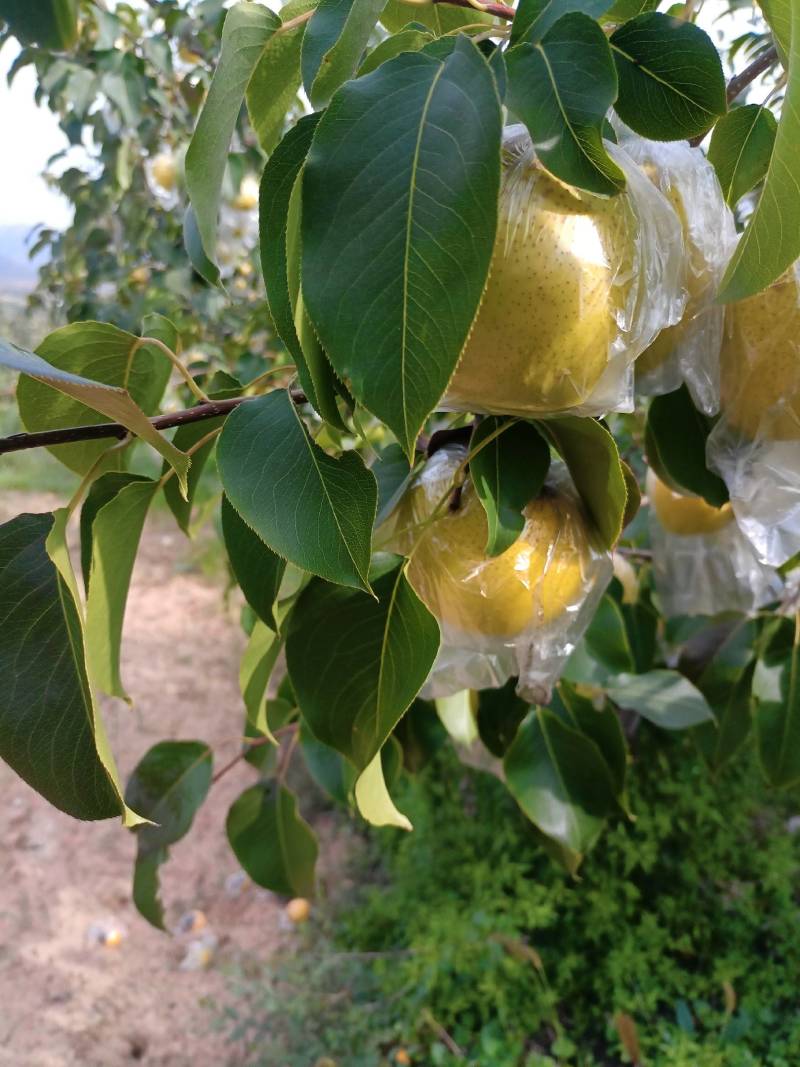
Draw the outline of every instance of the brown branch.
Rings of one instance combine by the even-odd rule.
[[[123,424],[113,422],[27,433],[19,433],[0,439],[0,455],[13,452],[42,447],[50,447],[70,443],[111,438],[124,439],[130,432]],[[200,404],[188,409],[152,418],[149,422],[159,431],[195,422],[227,415],[236,407],[253,397],[240,396],[233,398]],[[297,404],[306,403],[307,399],[300,390],[290,390],[291,399]]]
[[[487,13],[497,18],[504,19],[509,21],[513,20],[515,13],[514,9],[503,4],[495,3],[489,3],[484,5],[483,10]],[[478,10],[469,0],[432,0],[433,3],[445,3],[456,6]]]
[[[728,107],[732,104],[737,98],[753,81],[767,70],[778,60],[777,48],[773,45],[760,55],[739,74],[731,78],[727,85],[726,96]],[[692,138],[689,142],[693,147],[697,147],[704,139],[706,135],[705,133]]]
[[[779,59],[776,47],[772,45],[739,74],[735,76],[729,81],[726,92],[728,106],[760,75],[772,66]]]
[[[226,764],[212,776],[211,784],[214,784],[227,774],[230,770],[241,762],[250,751],[265,745],[271,743],[271,739],[265,736],[253,739],[248,739],[246,748],[244,748],[239,752]]]

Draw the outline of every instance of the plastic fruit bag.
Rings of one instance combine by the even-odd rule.
[[[437,451],[418,474],[392,516],[388,549],[410,556],[407,574],[413,588],[438,620],[442,634],[442,647],[421,695],[436,699],[462,690],[498,687],[517,676],[520,695],[533,702],[547,701],[549,691],[589,621],[612,573],[610,554],[594,549],[580,503],[563,466],[554,463],[542,493],[525,508],[525,525],[519,539],[500,556],[486,557],[487,523],[484,510],[468,477],[460,486],[455,499],[449,499],[468,452],[463,446],[450,446]],[[444,501],[440,514],[429,522],[436,508]]]
[[[635,367],[636,391],[650,395],[672,392],[686,382],[698,409],[713,415],[719,408],[719,356],[722,337],[724,310],[714,299],[736,241],[734,218],[725,201],[714,169],[703,153],[686,142],[654,142],[632,135],[623,139],[623,146],[672,204],[680,220],[686,251],[682,283],[688,294],[685,312],[679,323],[665,328],[637,360]]]
[[[684,250],[680,224],[673,208],[622,148],[607,142],[606,149],[625,174],[628,188],[618,196],[607,198],[568,187],[540,167],[525,127],[513,126],[506,130],[498,228],[488,282],[476,320],[442,405],[448,409],[497,414],[538,415],[555,414],[598,415],[611,410],[630,411],[633,406],[633,363],[665,326],[679,321],[687,298],[682,286]]]
[[[646,481],[650,503],[650,529],[656,587],[664,615],[714,615],[724,612],[749,613],[780,596],[783,583],[775,570],[759,561],[752,545],[737,525],[730,503],[716,509],[700,498],[674,492],[650,472]]]
[[[760,294],[727,306],[721,353],[721,416],[706,445],[709,464],[726,482],[737,521],[763,562],[777,567],[800,551],[800,263],[796,263],[782,278]]]

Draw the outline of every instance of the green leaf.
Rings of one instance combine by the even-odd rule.
[[[88,593],[88,587],[92,554],[92,525],[100,509],[117,495],[121,489],[134,482],[147,482],[151,480],[142,475],[136,475],[125,472],[108,472],[93,482],[90,487],[80,512],[80,547],[81,571],[84,583],[84,590]]]
[[[609,6],[609,0],[520,0],[511,28],[510,45],[515,45],[524,40],[533,44],[537,43],[563,15],[575,12],[581,12],[593,19],[599,18]]]
[[[240,664],[239,677],[240,690],[245,706],[248,722],[258,734],[274,740],[267,715],[268,704],[267,695],[272,674],[283,646],[283,639],[276,634],[261,620],[257,620],[251,633]]]
[[[126,789],[126,801],[153,824],[136,827],[137,855],[134,872],[134,902],[141,915],[158,929],[164,929],[164,914],[159,892],[158,867],[168,859],[169,847],[184,837],[191,827],[195,814],[204,801],[211,783],[213,756],[207,744],[197,741],[164,741],[153,746],[135,767]]]
[[[684,677],[674,670],[657,669],[636,675],[621,675],[604,686],[609,696],[620,707],[634,711],[663,729],[680,730],[714,719],[713,713],[703,694]]]
[[[617,602],[612,596],[606,593],[601,600],[585,634],[585,643],[590,653],[614,674],[635,672],[637,668],[630,642],[622,605]]]
[[[772,635],[756,665],[752,685],[755,730],[760,760],[768,781],[773,786],[783,788],[797,784],[800,779],[800,623],[785,619]]]
[[[316,784],[332,799],[343,806],[348,806],[357,775],[355,769],[340,753],[317,739],[306,722],[302,722],[300,728],[300,745],[308,771]]]
[[[313,105],[317,106],[326,103],[335,90],[352,76],[374,29],[386,0],[320,0],[306,30],[303,42],[301,65],[304,87]]]
[[[318,739],[345,755],[362,772],[380,749],[424,683],[439,648],[439,629],[435,620],[415,594],[399,565],[374,580],[375,599],[365,594],[314,581],[304,590],[290,617],[286,651],[288,668],[302,714]]]
[[[285,569],[286,563],[268,547],[238,514],[227,498],[223,495],[221,509],[221,520],[224,543],[234,575],[247,601],[259,617],[273,630],[277,627],[273,610]]]
[[[775,0],[769,6],[773,25],[778,27],[777,39],[783,48],[789,47],[787,71],[789,75],[772,153],[761,197],[732,257],[722,281],[718,298],[722,303],[742,300],[764,289],[783,274],[800,255],[800,167],[797,150],[800,139],[800,13],[796,5],[788,0]],[[791,19],[791,41],[789,45],[787,29]]]
[[[378,453],[376,459],[370,468],[376,479],[378,487],[378,500],[375,524],[377,528],[390,514],[405,492],[413,476],[414,471],[400,445],[392,443]]]
[[[533,424],[517,420],[499,433],[500,428],[506,420],[488,416],[476,426],[470,441],[470,472],[477,495],[486,513],[488,530],[486,552],[488,556],[498,556],[518,540],[526,522],[522,513],[525,506],[539,494],[550,466],[550,453],[549,446]],[[492,433],[496,435],[488,444],[481,446]]]
[[[476,718],[477,704],[477,694],[472,690],[464,689],[443,697],[436,698],[434,702],[438,717],[449,735],[456,744],[468,748],[472,745],[479,735]]]
[[[146,415],[156,410],[170,375],[171,364],[156,347],[148,345],[137,347],[140,338],[107,324],[81,321],[62,328],[46,337],[35,354],[0,340],[0,365],[24,373],[17,387],[17,400],[21,418],[27,430],[34,431],[100,423],[108,419],[119,422],[158,451],[174,468],[184,483],[191,461],[153,427]],[[56,446],[50,451],[70,469],[85,474],[113,441],[104,440]]]
[[[691,22],[656,12],[647,12],[627,21],[612,34],[610,41],[619,78],[619,95],[614,108],[626,124],[643,136],[657,140],[687,139],[704,134],[727,109],[726,86],[719,53],[707,34]]]
[[[714,167],[726,201],[731,208],[735,207],[739,199],[762,181],[767,172],[774,146],[777,128],[777,122],[770,109],[757,105],[744,105],[733,110],[718,121],[713,130],[708,151],[708,158]]]
[[[603,700],[599,707],[589,698],[578,693],[576,687],[568,682],[561,681],[554,695],[554,703],[562,709],[573,725],[596,744],[605,761],[612,778],[616,796],[624,798],[628,759],[627,747],[618,715],[607,700]]]
[[[435,39],[425,28],[416,28],[409,26],[384,40],[368,53],[359,67],[357,73],[357,78],[370,73],[389,60],[404,52],[418,52]]]
[[[791,48],[792,18],[793,12],[792,5],[786,0],[762,0],[759,6],[772,32],[773,38],[779,57],[784,68],[788,72]]]
[[[0,19],[5,20],[10,31],[24,44],[36,44],[42,48],[57,51],[66,51],[75,45],[78,35],[78,0],[35,0],[35,4],[28,0],[0,0]]]
[[[48,554],[47,540],[56,526],[53,514],[22,515],[0,526],[0,677],[4,678],[0,693],[0,756],[21,777],[54,806],[78,819],[95,820],[122,814],[123,808],[115,773],[90,690],[85,664],[83,637],[74,593]],[[63,512],[58,518],[62,530],[66,518]]]
[[[460,37],[449,57],[439,60],[425,53],[404,53],[339,89],[319,124],[303,175],[303,291],[309,313],[333,367],[359,402],[391,427],[409,457],[422,424],[438,403],[456,365],[476,313],[488,271],[495,236],[500,170],[501,112],[493,75],[473,43]]]
[[[270,39],[282,23],[280,18],[260,3],[240,2],[228,10],[223,27],[220,57],[209,91],[186,155],[185,168],[187,187],[196,218],[197,228],[205,255],[212,261],[215,254],[218,210],[231,140],[248,85]]]
[[[295,362],[300,383],[312,406],[321,413],[321,401],[317,394],[317,386],[332,396],[332,373],[323,354],[313,349],[310,354],[321,356],[321,363],[312,368],[309,364],[295,324],[300,285],[300,246],[299,233],[300,187],[298,182],[319,118],[318,114],[303,117],[286,135],[274,151],[263,172],[260,190],[260,252],[269,310],[276,330]]]
[[[615,23],[623,23],[647,11],[655,10],[659,5],[659,0],[617,0],[605,13],[604,22]]]
[[[274,35],[269,39],[257,64],[247,87],[246,100],[251,123],[264,153],[271,153],[278,142],[287,114],[295,100],[301,83],[300,59],[304,33],[308,24],[302,22],[290,30]],[[280,17],[284,23],[314,8],[315,0],[290,0],[281,8]]]
[[[225,493],[242,518],[274,552],[305,570],[339,584],[367,590],[371,535],[377,504],[376,481],[355,452],[349,451],[334,459],[313,442],[285,390],[278,390],[240,405],[228,418],[218,443],[217,461]]]
[[[315,836],[308,825],[297,812],[295,798],[288,790],[274,781],[258,783],[242,793],[229,810],[226,825],[229,842],[241,866],[255,883],[276,893],[308,897],[313,896],[315,880],[314,872],[318,849]]]
[[[563,459],[603,548],[611,548],[620,537],[625,519],[628,494],[626,479],[615,440],[602,423],[594,419],[567,416],[536,423],[538,428],[551,442]]]
[[[528,128],[538,157],[543,165],[557,177],[568,183],[601,195],[613,195],[625,188],[625,176],[604,148],[602,134],[606,113],[617,97],[617,76],[607,39],[597,23],[585,14],[573,13],[561,16],[539,42],[529,44],[526,40],[512,48],[506,55],[508,78],[508,104]]]
[[[213,438],[191,453],[192,461],[187,480],[186,496],[182,494],[176,479],[168,479],[163,486],[165,499],[181,530],[189,536],[194,498],[204,469],[217,441]],[[172,439],[174,445],[185,452],[198,445],[202,439],[224,424],[225,416],[179,425]],[[212,377],[211,383],[205,387],[211,400],[220,400],[236,397],[242,394],[244,388],[239,381],[220,371]]]
[[[525,814],[541,832],[561,846],[565,863],[572,874],[576,871],[585,853],[597,839],[607,815],[616,809],[616,799],[609,769],[595,743],[581,732],[564,722],[549,709],[537,707],[532,709],[520,727],[505,757],[504,764],[508,788]]]
[[[407,817],[397,809],[389,793],[384,774],[381,752],[378,752],[359,776],[355,784],[354,793],[357,806],[362,817],[373,826],[393,826],[410,831],[413,827]]]
[[[645,442],[648,462],[659,478],[677,491],[698,495],[715,507],[721,507],[729,498],[727,488],[723,480],[706,466],[706,442],[714,422],[695,408],[687,388],[684,384],[679,390],[654,398],[649,407],[645,432]]]
[[[517,679],[512,678],[500,688],[479,691],[476,718],[479,735],[482,742],[495,757],[502,759],[515,737],[519,726],[528,713],[529,705],[516,694]]]
[[[755,665],[755,648],[760,632],[760,620],[739,618],[712,626],[705,625],[681,650],[680,668],[697,686],[709,702],[717,717],[716,723],[705,723],[694,731],[695,740],[712,770],[717,771],[730,761],[742,747],[750,732],[752,721],[752,682]]]
[[[196,214],[191,204],[185,210],[183,225],[183,236],[185,249],[192,267],[196,272],[212,286],[218,285],[220,280],[220,274],[219,270],[206,254],[203,245]]]
[[[416,698],[395,728],[393,735],[401,744],[403,768],[410,773],[416,773],[427,765],[444,742],[447,736],[434,707],[430,702]]]
[[[120,649],[125,608],[132,571],[146,514],[158,488],[158,481],[136,480],[123,487],[99,509],[92,523],[92,551],[86,610],[86,642],[89,674],[94,685],[107,694],[129,701],[120,677]]]
[[[434,3],[422,5],[417,2],[403,2],[403,0],[389,0],[381,15],[381,22],[390,33],[396,33],[412,22],[428,29],[438,38],[454,32],[463,27],[483,22],[489,25],[492,21],[491,16],[473,8],[465,9],[453,7],[445,3]]]

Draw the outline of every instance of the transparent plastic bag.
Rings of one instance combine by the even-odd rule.
[[[714,169],[702,152],[685,142],[654,142],[623,131],[623,146],[672,204],[681,223],[686,251],[682,283],[688,294],[684,316],[678,324],[665,328],[637,360],[635,367],[636,391],[648,395],[667,394],[686,382],[697,407],[708,414],[715,414],[719,408],[719,355],[722,338],[724,308],[715,303],[716,292],[736,243],[735,220],[725,201]]]
[[[774,569],[760,562],[752,545],[737,524],[730,505],[715,510],[699,498],[674,493],[650,473],[647,483],[650,506],[650,527],[654,575],[658,594],[664,615],[713,615],[724,612],[749,613],[780,596],[783,583]]]
[[[800,261],[766,291],[727,307],[721,353],[721,416],[707,443],[707,460],[726,482],[737,522],[763,562],[777,567],[800,551]]]
[[[588,624],[612,573],[610,555],[593,548],[580,504],[563,465],[554,463],[542,494],[526,507],[526,523],[518,541],[498,557],[486,558],[487,522],[469,478],[460,487],[457,511],[446,501],[439,517],[425,526],[425,521],[449,493],[467,453],[461,445],[440,449],[430,458],[389,520],[391,530],[387,547],[411,557],[407,574],[413,588],[440,622],[442,647],[421,695],[427,698],[440,698],[467,688],[477,689],[497,687],[517,675],[520,695],[533,702],[545,701],[564,664]]]
[[[670,204],[623,149],[609,142],[606,149],[628,178],[626,191],[615,197],[602,197],[566,186],[540,167],[525,127],[509,126],[504,139],[504,167],[495,251],[484,297],[468,341],[441,407],[494,414],[541,415],[565,413],[590,416],[633,409],[633,362],[665,326],[679,322],[687,299],[682,284],[684,251],[680,223]]]

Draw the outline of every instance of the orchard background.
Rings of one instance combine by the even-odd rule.
[[[199,933],[204,920],[160,888],[170,855],[221,795],[213,832],[250,881],[285,902],[291,947],[256,972],[237,955],[224,1025],[231,1062],[281,1064],[792,1064],[799,1056],[793,799],[800,776],[800,706],[796,564],[800,550],[800,9],[793,0],[721,11],[713,40],[703,6],[573,0],[503,4],[293,0],[277,13],[256,0],[140,3],[0,0],[0,28],[20,46],[9,77],[28,67],[73,152],[50,178],[74,208],[71,225],[32,236],[43,263],[25,318],[9,313],[0,367],[20,375],[0,452],[0,482],[9,492],[0,548],[0,756],[66,819],[113,820],[136,839],[131,898],[141,918],[162,931]],[[167,520],[217,583],[219,608],[238,619],[247,644],[223,662],[189,602],[168,605],[192,629],[194,670],[238,675],[240,698],[212,709],[206,738],[173,686],[163,738],[118,772],[115,720],[153,722],[125,682],[137,555]],[[190,968],[212,963],[214,943],[198,936]],[[121,934],[102,925],[91,937],[109,948]],[[61,505],[41,504],[48,488],[62,490]]]

